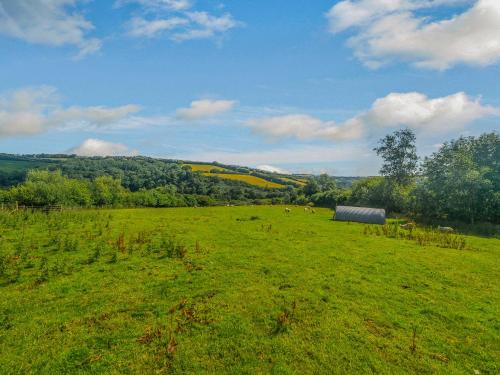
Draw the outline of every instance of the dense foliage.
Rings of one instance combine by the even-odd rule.
[[[479,221],[500,222],[500,136],[497,132],[483,135],[477,138],[472,137],[460,138],[443,145],[440,150],[424,160],[422,171],[424,177],[420,180],[415,193],[417,199],[416,206],[416,212],[420,215],[432,218],[445,218],[473,223]]]
[[[463,137],[444,144],[439,151],[428,157],[422,163],[420,174],[416,175],[415,168],[417,164],[415,152],[415,138],[412,132],[402,130],[381,140],[381,146],[377,149],[384,159],[384,165],[381,172],[384,176],[367,178],[356,182],[349,188],[338,188],[334,179],[325,175],[311,178],[303,190],[306,200],[320,206],[333,207],[339,204],[385,208],[389,213],[403,213],[425,221],[458,221],[467,223],[484,222],[500,223],[500,135],[496,133],[484,134],[478,137]]]

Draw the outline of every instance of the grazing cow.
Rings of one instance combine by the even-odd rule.
[[[410,223],[402,224],[401,223],[400,228],[410,230],[414,229],[416,226],[417,225],[413,222],[408,222]]]
[[[446,227],[438,226],[438,230],[441,232],[450,233],[454,232],[454,229],[451,227]]]
[[[304,207],[304,212],[309,212],[310,210],[310,208],[308,207]]]
[[[289,208],[285,208],[284,210],[285,214],[287,214],[291,213],[291,210]]]

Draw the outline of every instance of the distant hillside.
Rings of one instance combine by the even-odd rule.
[[[72,155],[53,155],[49,154],[25,155],[0,154],[0,187],[7,187],[15,185],[23,181],[28,170],[35,169],[61,170],[63,174],[71,178],[90,179],[105,175],[120,179],[125,188],[135,191],[169,185],[174,185],[184,190],[189,190],[186,186],[191,178],[187,176],[181,176],[184,170],[195,174],[197,180],[212,181],[216,178],[219,184],[233,186],[249,186],[261,190],[287,189],[287,187],[298,188],[306,185],[309,175],[280,174],[262,171],[253,168],[215,163],[206,163],[154,158],[138,156],[134,157],[80,157]],[[352,177],[336,177],[338,187],[348,187],[358,178]]]

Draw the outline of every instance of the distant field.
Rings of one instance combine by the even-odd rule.
[[[221,167],[213,165],[199,164],[184,164],[191,167],[192,171],[197,172],[210,172],[213,170],[221,171],[225,171],[225,169]]]
[[[306,184],[306,182],[304,180],[300,179],[295,179],[283,177],[280,177],[280,181],[281,180],[286,183],[292,183],[296,185],[303,186],[307,185]]]
[[[466,251],[419,245],[415,242],[365,234],[366,225],[332,222],[330,210],[317,209],[314,215],[294,206],[287,215],[282,207],[255,207],[95,210],[32,215],[0,213],[0,374],[152,374],[157,373],[272,374],[499,374],[498,312],[500,305],[499,240],[468,236]]]
[[[214,176],[225,179],[232,180],[241,181],[253,185],[266,188],[284,188],[284,185],[265,180],[259,177],[254,176],[250,175],[238,174],[211,173],[204,173],[205,176]]]
[[[10,173],[15,172],[20,172],[25,171],[29,169],[41,167],[47,165],[47,163],[40,162],[9,160],[0,160],[0,172]]]

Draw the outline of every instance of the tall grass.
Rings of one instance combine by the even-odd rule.
[[[418,228],[402,229],[398,223],[393,223],[380,226],[378,225],[366,225],[363,231],[364,235],[384,236],[388,238],[413,241],[420,246],[428,246],[432,245],[444,248],[451,248],[461,250],[468,249],[466,237],[460,234],[443,232],[430,228]]]

